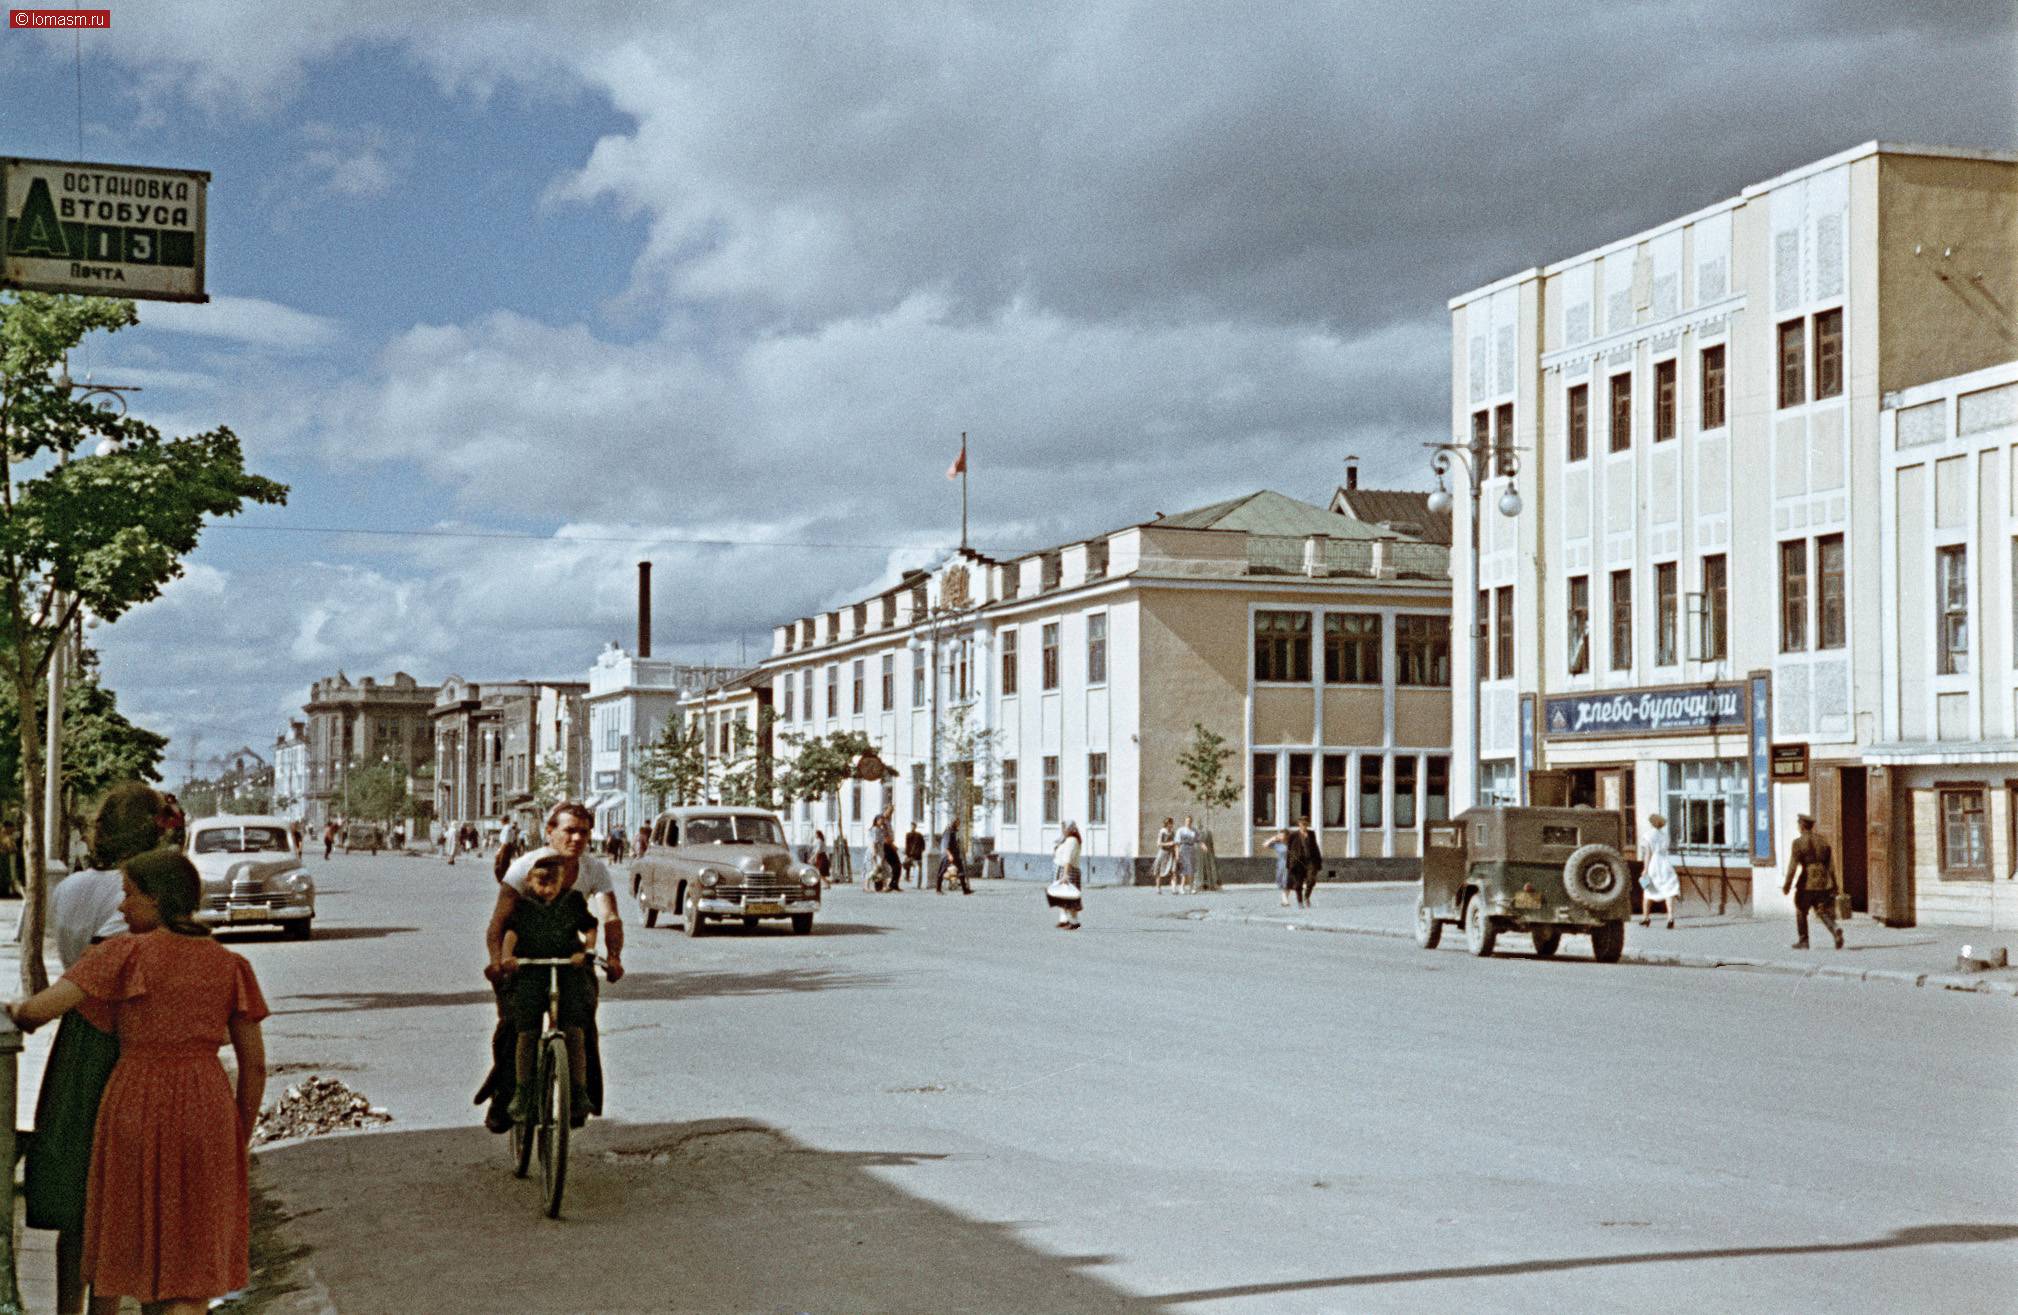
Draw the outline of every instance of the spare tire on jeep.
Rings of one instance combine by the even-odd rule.
[[[1606,911],[1625,896],[1630,874],[1626,862],[1617,849],[1603,843],[1591,843],[1578,847],[1564,864],[1563,881],[1566,892],[1574,902],[1592,911]]]

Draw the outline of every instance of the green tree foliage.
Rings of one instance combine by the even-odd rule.
[[[784,736],[784,745],[791,757],[776,773],[776,793],[783,801],[824,799],[836,794],[844,783],[854,778],[857,762],[865,754],[876,752],[876,742],[860,731],[832,731],[823,736]]]
[[[705,762],[701,727],[697,724],[683,726],[670,717],[657,739],[639,751],[634,769],[643,788],[655,798],[659,807],[699,801],[702,797]]]
[[[409,798],[407,769],[398,762],[381,761],[375,764],[352,764],[343,793],[348,818],[389,824],[406,814]]]
[[[132,302],[23,293],[0,297],[0,551],[0,662],[18,707],[29,707],[54,650],[83,609],[108,622],[153,599],[178,575],[208,519],[236,514],[248,503],[284,503],[286,486],[246,472],[238,439],[227,427],[169,440],[144,421],[104,408],[68,384],[67,354],[93,332],[113,332],[138,322]],[[39,809],[27,798],[44,757],[39,720],[24,716],[16,724],[23,795],[22,851],[28,886],[21,927],[23,987],[35,991],[47,983],[43,955],[45,908],[44,843]],[[98,452],[105,439],[117,448]]]
[[[1208,831],[1212,828],[1212,818],[1217,810],[1232,806],[1240,799],[1241,785],[1239,778],[1228,766],[1235,753],[1223,737],[1207,729],[1200,723],[1194,723],[1194,737],[1176,762],[1183,773],[1183,785],[1204,817]]]
[[[731,731],[731,755],[719,770],[719,797],[725,805],[776,808],[776,786],[769,744],[775,715],[769,707],[761,707],[758,713],[760,730],[753,731],[743,720],[733,721]]]
[[[965,704],[955,708],[935,730],[938,740],[938,767],[936,778],[927,779],[928,798],[935,814],[942,805],[960,819],[962,832],[972,838],[974,815],[995,807],[999,788],[999,746],[1001,732],[975,725]]]
[[[559,750],[550,750],[539,758],[534,766],[531,788],[535,808],[543,819],[555,805],[568,799],[571,794],[563,756]]]
[[[62,777],[73,814],[89,816],[104,791],[124,780],[159,781],[167,738],[132,723],[118,710],[116,694],[98,683],[95,655],[86,650],[84,670],[72,674],[63,691],[63,748]],[[17,822],[22,805],[18,711],[13,688],[0,686],[0,817]],[[46,682],[35,689],[34,715],[39,723],[46,708]]]

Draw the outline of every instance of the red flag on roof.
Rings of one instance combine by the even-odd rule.
[[[945,477],[949,480],[954,480],[967,471],[967,450],[963,435],[963,442],[959,454],[948,469]]]

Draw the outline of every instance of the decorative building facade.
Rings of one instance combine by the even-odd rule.
[[[351,771],[382,762],[395,763],[410,773],[431,761],[434,751],[430,717],[438,687],[421,685],[405,672],[396,673],[388,684],[367,676],[354,684],[342,673],[314,682],[306,705],[307,774],[303,813],[305,824],[312,829],[345,815],[345,793]]]
[[[1063,822],[1080,824],[1090,881],[1131,884],[1149,867],[1161,818],[1205,813],[1187,793],[1180,761],[1201,725],[1222,739],[1236,801],[1211,819],[1221,864],[1273,868],[1261,847],[1275,827],[1309,814],[1335,867],[1417,856],[1421,825],[1449,812],[1450,642],[1448,549],[1267,491],[1002,562],[964,548],[931,572],[914,573],[875,596],[777,628],[767,661],[780,772],[793,738],[847,728],[867,735],[894,778],[851,782],[833,799],[793,802],[786,813],[793,839],[804,844],[817,828],[861,847],[870,818],[890,807],[900,833],[914,821],[929,832],[946,823],[948,766],[982,784],[991,801],[974,819],[976,845],[1001,855],[1006,876],[1044,876]]]
[[[2009,612],[2011,565],[1993,538],[2009,523],[2011,453],[1995,424],[1964,434],[1960,399],[2002,387],[1975,373],[2010,362],[2018,275],[2008,247],[2018,223],[2018,156],[1870,143],[1779,176],[1657,227],[1453,299],[1452,422],[1457,435],[1516,446],[1520,470],[1490,479],[1486,508],[1516,479],[1527,506],[1520,518],[1484,517],[1478,575],[1457,555],[1453,592],[1460,624],[1479,616],[1478,638],[1457,648],[1458,725],[1480,700],[1480,744],[1458,746],[1458,797],[1587,803],[1625,811],[1634,836],[1650,812],[1667,816],[1689,902],[1777,915],[1795,814],[1813,813],[1833,844],[1855,907],[1890,921],[1991,918],[1976,837],[1994,861],[1999,765],[2012,763],[2011,684],[1983,666],[2013,659],[1982,627]],[[1980,790],[1947,793],[1902,768],[1950,766],[1966,734]],[[1947,426],[1915,453],[1900,448],[1899,424],[1917,434],[1938,401]],[[1457,537],[1469,536],[1468,507],[1459,499]],[[1979,418],[2007,403],[1978,399]]]
[[[648,797],[636,774],[637,754],[657,739],[675,713],[682,696],[735,677],[740,668],[688,664],[637,655],[613,643],[605,647],[590,670],[583,702],[587,727],[587,800],[595,811],[599,833],[619,824],[632,831],[652,816],[658,801]]]
[[[290,719],[287,730],[276,737],[273,753],[273,807],[276,815],[295,820],[304,819],[309,775],[309,756],[306,724],[299,720]]]

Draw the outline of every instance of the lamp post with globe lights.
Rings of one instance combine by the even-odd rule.
[[[1455,500],[1449,486],[1452,475],[1462,473],[1470,501],[1468,602],[1470,620],[1467,650],[1475,667],[1486,620],[1479,605],[1480,543],[1480,503],[1486,481],[1501,475],[1509,481],[1496,503],[1501,516],[1517,519],[1524,504],[1515,482],[1519,468],[1519,451],[1504,433],[1493,439],[1479,432],[1468,442],[1429,443],[1432,471],[1437,475],[1437,489],[1428,497],[1428,509],[1440,515],[1450,512]],[[1471,689],[1467,693],[1469,708],[1469,741],[1466,747],[1470,807],[1481,802],[1481,687],[1485,672],[1474,669]]]

